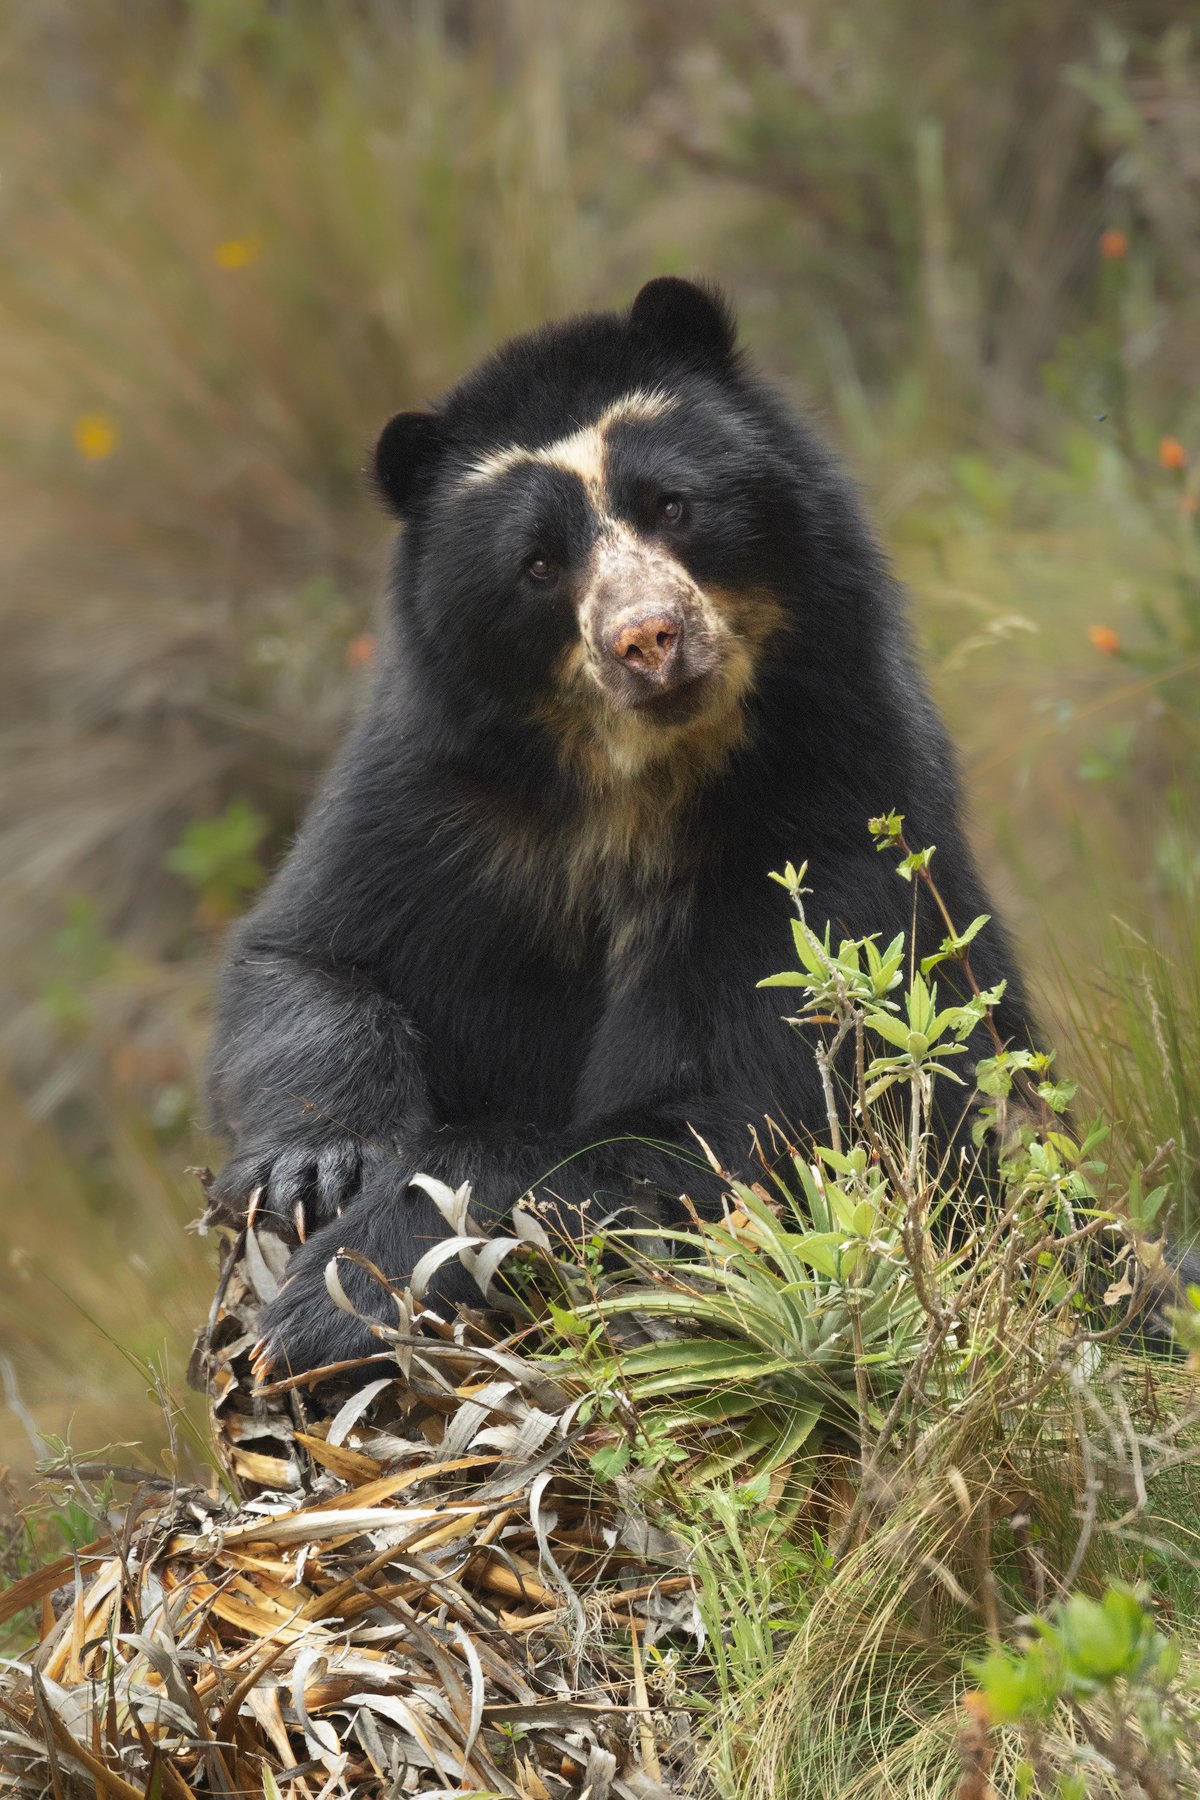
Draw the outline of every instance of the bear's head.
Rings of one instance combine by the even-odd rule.
[[[401,413],[385,427],[376,450],[374,477],[387,507],[408,526],[399,592],[403,646],[438,668],[441,688],[540,720],[570,759],[635,771],[675,751],[734,743],[767,641],[788,627],[787,588],[802,508],[770,401],[740,366],[731,314],[719,294],[682,280],[664,277],[645,285],[626,314],[591,314],[505,344],[428,412]]]

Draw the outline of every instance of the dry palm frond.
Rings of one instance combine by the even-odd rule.
[[[541,1800],[582,1794],[636,1800],[677,1791],[691,1760],[687,1713],[649,1677],[644,1652],[666,1629],[694,1626],[693,1588],[683,1549],[639,1511],[630,1484],[597,1487],[571,1393],[486,1314],[384,1333],[377,1359],[342,1403],[322,1406],[295,1380],[256,1388],[250,1368],[261,1306],[275,1293],[286,1246],[251,1227],[226,1243],[217,1295],[193,1367],[207,1386],[229,1495],[146,1480],[93,1544],[19,1581],[0,1601],[0,1621],[41,1606],[40,1644],[0,1685],[0,1789],[17,1794],[187,1795],[282,1792],[313,1797],[476,1792]]]

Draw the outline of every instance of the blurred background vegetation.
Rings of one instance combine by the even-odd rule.
[[[706,273],[732,292],[752,354],[817,420],[856,472],[913,600],[937,694],[961,747],[979,843],[1084,1111],[1106,1111],[1128,1165],[1168,1139],[1178,1225],[1200,1223],[1200,788],[1200,42],[1171,0],[1010,0],[979,8],[954,0],[590,0],[10,0],[0,19],[0,619],[0,938],[4,969],[0,1045],[0,1463],[28,1472],[40,1433],[70,1435],[78,1451],[133,1438],[154,1461],[167,1435],[148,1365],[175,1391],[211,1285],[208,1248],[184,1230],[199,1197],[186,1168],[214,1154],[199,1131],[197,1087],[213,966],[227,922],[266,879],[351,708],[366,664],[389,534],[360,477],[372,435],[392,410],[431,398],[502,336],[570,309],[624,302],[654,272]]]

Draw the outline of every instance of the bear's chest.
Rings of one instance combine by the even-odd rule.
[[[681,811],[650,787],[639,792],[632,782],[583,796],[577,804],[557,812],[489,819],[482,862],[486,878],[516,923],[567,965],[612,970],[627,960],[667,915],[676,920],[687,909],[698,858]]]

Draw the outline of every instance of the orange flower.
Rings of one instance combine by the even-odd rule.
[[[213,260],[219,268],[225,271],[236,271],[244,268],[255,261],[261,253],[261,239],[256,236],[244,238],[232,238],[224,240],[213,249]]]
[[[349,667],[353,669],[363,668],[372,661],[376,647],[376,638],[371,632],[361,632],[350,640],[346,647],[346,660]]]
[[[1187,465],[1189,460],[1187,450],[1179,440],[1169,435],[1161,437],[1158,448],[1158,460],[1163,469],[1173,471],[1183,470]]]
[[[1109,228],[1102,233],[1099,240],[1100,255],[1107,260],[1118,260],[1124,258],[1128,249],[1128,240],[1126,234],[1119,229]]]
[[[101,461],[111,456],[117,447],[118,435],[115,426],[107,416],[102,414],[84,414],[75,421],[72,432],[74,447],[81,458],[88,461]]]
[[[1091,644],[1105,655],[1114,655],[1120,650],[1120,639],[1118,633],[1107,625],[1095,624],[1089,627],[1088,636]]]

